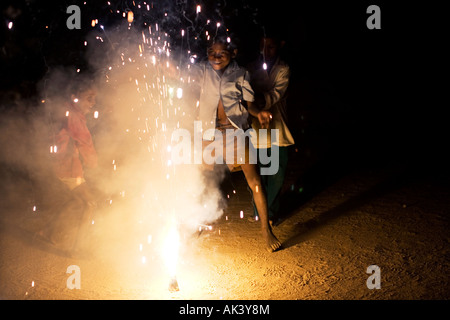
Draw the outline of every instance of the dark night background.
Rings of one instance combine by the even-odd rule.
[[[401,2],[383,1],[271,1],[230,1],[203,2],[202,14],[214,16],[220,11],[226,25],[240,39],[240,54],[237,60],[244,64],[257,55],[259,34],[263,25],[268,30],[280,30],[286,41],[283,53],[292,70],[289,98],[290,126],[295,136],[298,150],[307,158],[314,154],[312,162],[320,163],[331,170],[354,166],[364,162],[374,165],[395,160],[418,168],[435,169],[445,162],[443,156],[446,148],[441,104],[432,101],[435,94],[427,95],[425,88],[433,78],[427,72],[435,68],[436,60],[422,53],[434,52],[433,42],[434,26],[429,24],[438,8]],[[26,100],[31,109],[40,99],[36,85],[56,66],[72,66],[87,70],[83,41],[91,30],[91,19],[99,18],[108,29],[117,22],[111,16],[106,1],[89,2],[84,6],[82,1],[61,1],[55,2],[37,1],[2,1],[1,50],[1,82],[2,112],[13,107],[18,97]],[[81,7],[82,30],[67,30],[65,9],[72,4],[77,4]],[[370,30],[366,28],[367,6],[375,4],[381,8],[381,30]],[[184,3],[194,11],[196,1],[154,1],[155,7],[161,5],[163,11],[170,11]],[[132,8],[131,1],[114,2],[113,9]],[[9,20],[15,22],[11,31],[7,27]],[[139,13],[135,13],[135,21],[139,20]]]

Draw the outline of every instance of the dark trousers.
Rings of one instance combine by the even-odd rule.
[[[279,170],[273,175],[261,175],[262,188],[263,188],[266,194],[267,199],[268,213],[269,220],[276,220],[280,207],[280,195],[281,191],[284,181],[287,167],[288,159],[288,147],[279,147]],[[270,167],[270,163],[265,165],[261,163],[258,155],[258,167]],[[255,205],[253,204],[254,211],[254,215],[258,217],[258,212]],[[268,156],[271,157],[271,147],[267,151]]]
[[[72,190],[71,190],[61,183],[59,192],[55,195],[50,212],[49,220],[47,225],[43,230],[45,236],[54,244],[64,249],[75,249],[80,243],[86,235],[86,229],[90,219],[92,219],[92,213],[93,207],[89,204],[92,198],[88,185],[84,183]]]

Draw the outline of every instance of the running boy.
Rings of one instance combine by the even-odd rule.
[[[233,147],[235,156],[234,162],[229,168],[237,164],[237,159],[245,155],[245,161],[240,166],[252,191],[254,202],[258,210],[261,222],[262,234],[268,251],[273,252],[281,247],[281,243],[274,235],[269,224],[266,196],[261,186],[261,181],[256,164],[252,164],[248,161],[249,149],[248,143],[243,146],[238,146],[234,140],[230,143],[226,138],[226,132],[232,132],[236,135],[244,134],[243,130],[249,129],[249,113],[257,119],[262,128],[267,128],[271,118],[271,112],[258,110],[254,104],[254,94],[249,82],[249,73],[233,59],[238,52],[226,38],[217,38],[207,49],[208,60],[198,66],[199,73],[196,77],[200,83],[199,117],[202,122],[203,129],[215,128],[222,133],[223,141],[220,141],[224,149],[222,155],[227,155],[226,149]],[[209,138],[203,134],[204,146],[213,143],[214,137]],[[245,102],[248,107],[243,107]]]
[[[40,230],[37,234],[59,248],[70,251],[76,248],[81,237],[85,235],[83,231],[95,205],[95,199],[90,187],[85,180],[85,169],[93,169],[97,167],[97,153],[94,146],[91,134],[87,126],[86,117],[96,102],[96,91],[88,81],[79,81],[73,85],[70,99],[64,109],[60,109],[60,113],[64,112],[65,116],[59,117],[54,125],[60,127],[55,128],[52,139],[55,144],[53,152],[53,170],[56,177],[57,189],[58,194],[54,196],[49,223],[45,228]]]

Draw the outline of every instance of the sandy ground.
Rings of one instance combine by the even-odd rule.
[[[270,254],[263,249],[258,222],[251,222],[247,219],[252,213],[251,199],[241,172],[232,173],[233,185],[223,189],[234,189],[223,216],[212,225],[212,230],[182,236],[177,276],[180,291],[173,293],[168,292],[169,278],[158,254],[150,248],[144,264],[141,260],[142,254],[136,249],[132,234],[125,234],[120,226],[110,226],[107,239],[92,241],[90,256],[71,257],[34,239],[32,230],[38,220],[30,208],[31,201],[23,201],[3,202],[0,239],[0,298],[5,299],[263,299],[276,300],[317,299],[449,299],[449,228],[450,188],[447,181],[431,172],[418,172],[397,164],[371,167],[360,166],[328,180],[312,191],[302,171],[294,166],[301,154],[293,153],[284,191],[285,214],[273,231],[283,243],[283,250]],[[72,265],[80,266],[81,289],[67,289],[67,268]],[[366,282],[370,274],[366,273],[369,265],[377,265],[380,269],[381,289],[368,289]],[[103,222],[98,219],[91,232]],[[241,209],[245,218],[240,218]]]

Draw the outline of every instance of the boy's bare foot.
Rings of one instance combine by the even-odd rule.
[[[263,235],[264,239],[266,242],[266,249],[271,253],[277,250],[281,247],[281,243],[275,236],[272,232],[271,229],[266,229],[268,230],[263,230]]]

